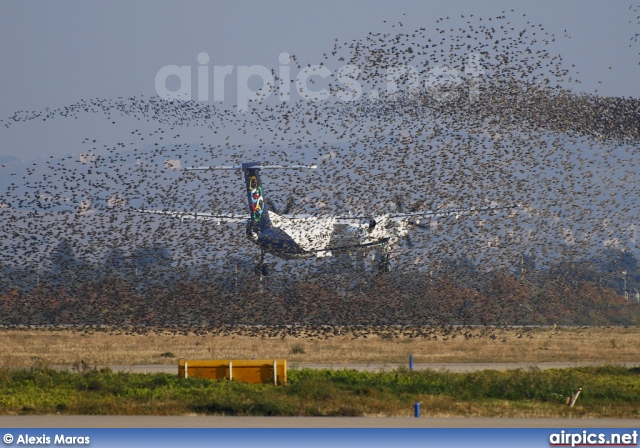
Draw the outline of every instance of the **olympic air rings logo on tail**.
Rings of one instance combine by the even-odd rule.
[[[251,195],[251,201],[252,217],[255,223],[260,221],[262,216],[264,204],[262,187],[258,185],[258,182],[256,176],[251,176],[249,183],[249,187]]]

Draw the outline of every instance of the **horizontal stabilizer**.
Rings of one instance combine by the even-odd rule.
[[[235,170],[242,169],[242,166],[212,166],[208,167],[202,166],[204,167],[186,167],[185,170],[192,171],[200,171],[219,170]]]
[[[231,214],[227,215],[221,214],[215,214],[203,212],[182,212],[159,210],[132,209],[133,212],[171,216],[182,220],[189,219],[215,221],[219,223],[225,223],[229,222],[238,223],[246,223],[250,216],[242,215],[237,215]]]
[[[393,220],[402,220],[414,218],[418,220],[411,222],[409,224],[419,224],[421,218],[436,218],[450,216],[455,216],[457,220],[458,216],[468,215],[474,213],[488,211],[498,210],[519,208],[520,204],[503,205],[480,207],[474,207],[467,209],[449,209],[429,211],[401,214],[391,214],[390,217]]]
[[[254,169],[312,169],[316,169],[318,165],[256,165],[249,168]],[[239,170],[243,169],[243,166],[211,166],[209,167],[187,167],[186,170],[191,171],[199,171],[222,170]]]

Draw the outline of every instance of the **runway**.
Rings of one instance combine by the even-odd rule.
[[[638,419],[601,419],[522,418],[428,418],[386,417],[243,417],[221,416],[67,416],[47,415],[49,416],[0,416],[0,428],[561,428],[637,428]]]

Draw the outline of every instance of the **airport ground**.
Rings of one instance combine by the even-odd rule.
[[[640,327],[497,328],[491,327],[323,327],[317,328],[295,327],[234,327],[209,330],[146,329],[142,332],[131,329],[81,328],[0,329],[0,367],[13,368],[66,365],[82,367],[148,365],[177,365],[178,359],[243,359],[286,358],[290,367],[307,364],[319,364],[338,367],[344,364],[377,365],[407,365],[412,354],[415,363],[439,365],[485,363],[523,363],[527,364],[556,363],[581,365],[598,364],[640,364]]]
[[[0,360],[4,369],[20,369],[34,367],[54,367],[68,370],[87,371],[109,365],[113,371],[159,373],[174,373],[179,358],[222,359],[288,358],[290,368],[351,369],[366,371],[386,371],[408,366],[409,356],[414,355],[414,368],[462,373],[482,370],[541,369],[561,369],[580,366],[619,365],[636,372],[639,361],[640,329],[633,327],[528,328],[458,327],[426,328],[395,327],[375,328],[296,328],[240,327],[222,329],[185,331],[163,329],[136,331],[130,329],[60,328],[0,329]],[[477,426],[500,427],[563,426],[630,426],[625,416],[634,415],[633,404],[621,402],[620,412],[554,412],[528,412],[488,414],[481,412],[471,403],[467,403],[474,412],[447,412],[448,407],[459,407],[460,403],[441,403],[442,398],[426,397],[441,409],[438,414],[425,413],[423,418],[416,421],[399,416],[410,415],[409,410],[381,420],[375,415],[347,419],[349,424],[330,417],[326,420],[309,417],[286,417],[262,420],[258,417],[231,418],[195,415],[169,416],[142,416],[131,420],[131,426],[154,426],[253,427],[257,425],[281,426],[420,427],[462,427]],[[128,426],[114,416],[98,421],[89,416],[50,416],[57,426]],[[0,427],[34,426],[49,424],[46,416],[0,416]],[[575,417],[569,421],[550,419],[558,415]],[[486,415],[496,415],[502,418],[486,419]],[[495,412],[495,403],[489,406]]]

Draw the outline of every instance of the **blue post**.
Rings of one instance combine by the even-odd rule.
[[[409,369],[412,370],[413,370],[413,355],[410,355],[409,362]]]
[[[419,418],[420,416],[420,402],[415,402],[414,407],[414,414],[416,418]]]

